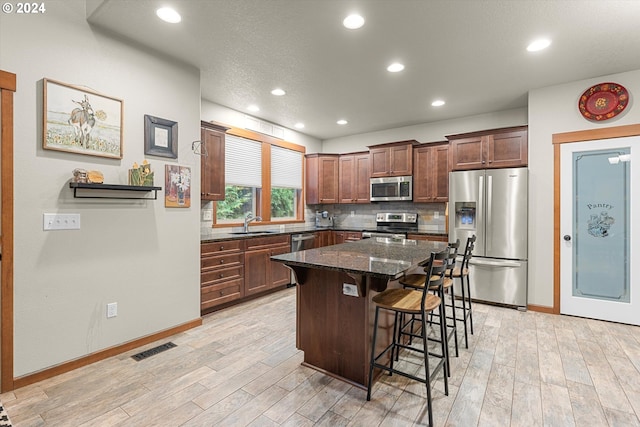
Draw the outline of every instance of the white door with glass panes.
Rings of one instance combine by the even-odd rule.
[[[640,325],[640,287],[638,274],[640,270],[633,260],[640,252],[640,244],[638,220],[640,216],[640,168],[634,166],[634,154],[636,163],[640,154],[640,136],[561,144],[560,148],[561,158],[560,197],[560,247],[560,312],[565,314],[636,325]]]

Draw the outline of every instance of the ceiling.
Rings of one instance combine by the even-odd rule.
[[[631,70],[640,69],[640,1],[633,0],[212,0],[92,0],[97,7],[89,12],[89,22],[95,26],[200,69],[202,98],[292,129],[297,121],[306,124],[301,132],[323,140],[348,135],[498,111],[526,106],[528,90]],[[182,23],[170,24],[157,19],[155,9],[168,4],[182,14]],[[360,30],[348,30],[342,26],[342,19],[352,12],[359,12],[367,21]],[[542,36],[552,39],[551,47],[543,51],[529,54],[525,48],[532,40]],[[404,62],[406,69],[399,73],[388,73],[385,68],[394,61]],[[276,86],[285,89],[286,96],[277,97],[270,93]],[[447,104],[438,108],[430,106],[434,99],[443,99]],[[245,109],[251,104],[259,105],[260,111],[254,114]],[[348,119],[348,125],[336,125],[338,119]]]

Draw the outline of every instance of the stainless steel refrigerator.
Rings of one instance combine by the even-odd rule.
[[[475,233],[477,237],[469,274],[472,299],[514,306],[525,310],[527,305],[528,189],[528,168],[509,168],[451,172],[449,179],[449,241],[461,240],[460,253],[464,250],[467,238]],[[457,282],[456,295],[462,295]]]

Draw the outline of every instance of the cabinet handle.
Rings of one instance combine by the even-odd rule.
[[[221,272],[219,275],[219,278],[223,278],[224,276],[223,272],[222,274]]]
[[[220,262],[220,264],[223,264],[224,263],[224,259],[221,259]]]
[[[482,164],[485,164],[485,161],[483,159]]]
[[[221,251],[224,250],[224,246],[220,246],[219,250]]]
[[[224,292],[222,291],[220,291],[219,294],[220,296],[224,296]]]

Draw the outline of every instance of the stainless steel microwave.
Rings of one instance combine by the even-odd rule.
[[[412,201],[412,176],[398,176],[396,177],[392,177],[370,178],[370,201]]]

